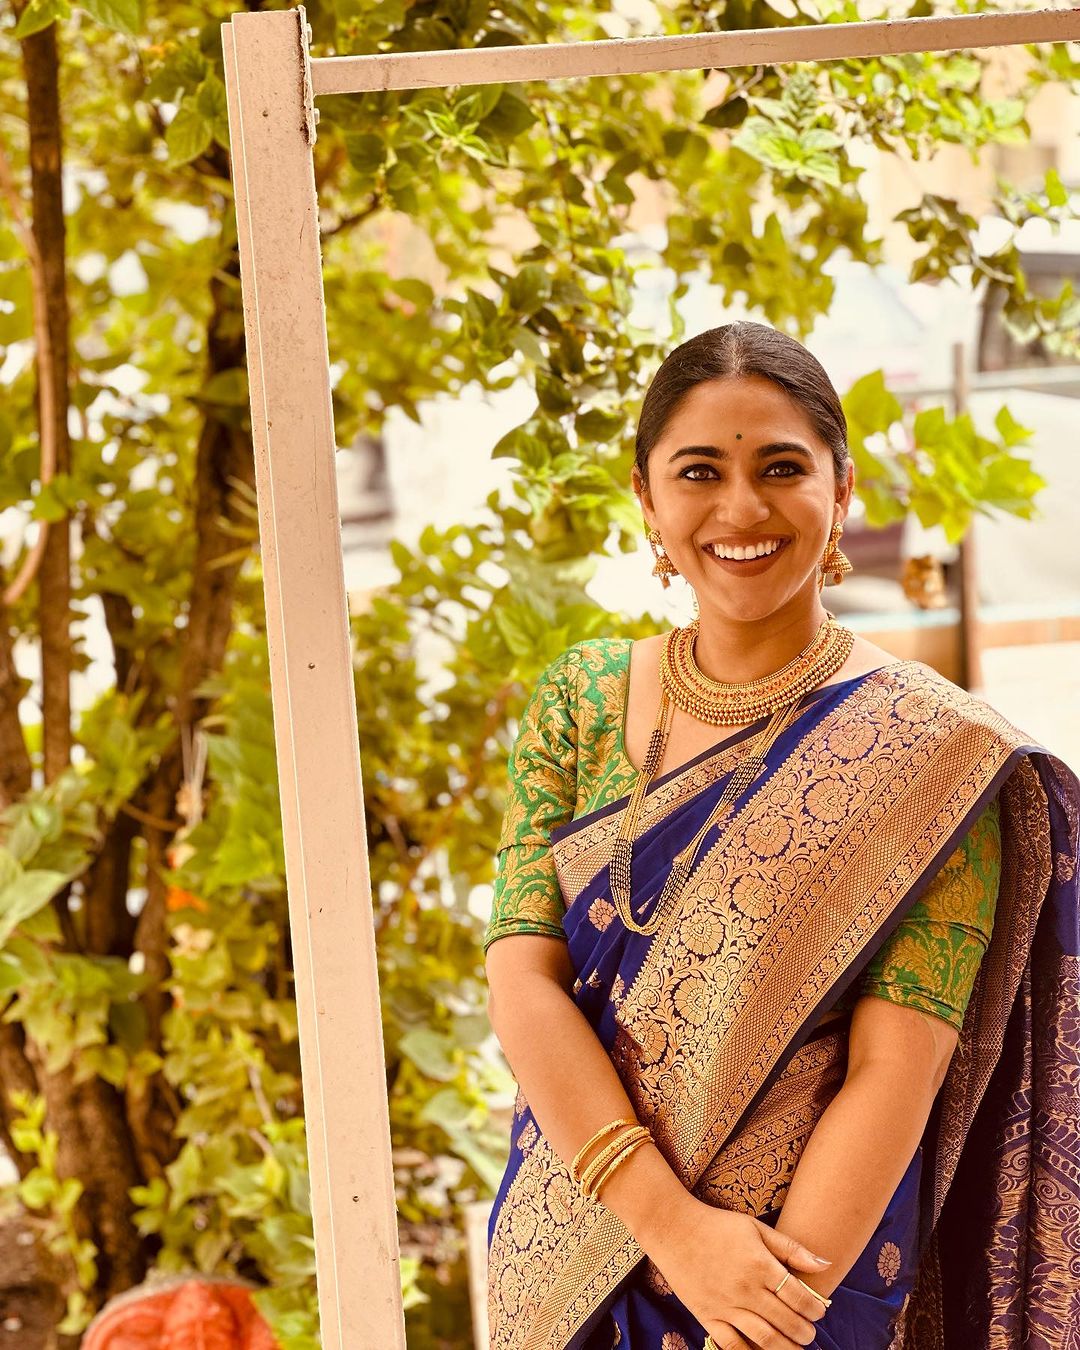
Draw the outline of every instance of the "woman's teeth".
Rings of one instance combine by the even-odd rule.
[[[707,551],[712,552],[715,556],[731,560],[745,560],[765,556],[774,552],[781,546],[783,540],[771,540],[760,543],[755,546],[738,546],[730,547],[717,544],[707,546]]]

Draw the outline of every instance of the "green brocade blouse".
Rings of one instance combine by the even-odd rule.
[[[526,708],[508,764],[509,795],[502,825],[492,911],[484,949],[500,937],[524,932],[565,938],[561,920],[565,909],[551,853],[550,834],[558,826],[620,799],[631,791],[638,773],[626,756],[623,731],[631,642],[627,639],[591,639],[569,649],[545,670]],[[861,995],[873,995],[938,1016],[960,1028],[977,972],[992,932],[1000,874],[1001,847],[998,803],[994,799],[976,820],[970,831],[859,978],[833,1006],[848,1010]]]

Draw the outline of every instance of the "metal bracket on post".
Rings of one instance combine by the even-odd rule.
[[[245,323],[267,628],[303,1081],[322,1344],[326,1350],[405,1350],[388,1110],[350,641],[342,561],[317,199],[312,153],[315,119],[304,11],[235,14],[222,28]]]

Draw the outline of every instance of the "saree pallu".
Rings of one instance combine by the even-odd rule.
[[[701,1199],[775,1223],[806,1140],[844,1080],[850,1016],[821,1022],[885,943],[991,798],[1001,804],[1002,870],[993,935],[979,968],[958,1043],[922,1139],[874,1235],[817,1323],[817,1350],[1080,1350],[1080,924],[1077,886],[1080,785],[1068,768],[990,709],[919,662],[902,662],[809,695],[798,717],[772,747],[758,779],[737,799],[720,845],[707,851],[684,896],[650,937],[627,931],[611,903],[607,866],[626,798],[574,820],[552,836],[578,1005],[602,1041],[640,1118],[683,1183]],[[519,1095],[508,1164],[490,1224],[489,1305],[492,1350],[700,1350],[705,1334],[614,1215],[583,1196]],[[675,856],[711,812],[756,726],[726,740],[652,785],[644,801],[634,853],[633,903],[640,918],[650,913]]]

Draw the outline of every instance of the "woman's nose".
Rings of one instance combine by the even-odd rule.
[[[716,505],[715,514],[718,521],[737,529],[759,524],[769,517],[770,509],[760,485],[752,478],[736,478],[728,481]]]

